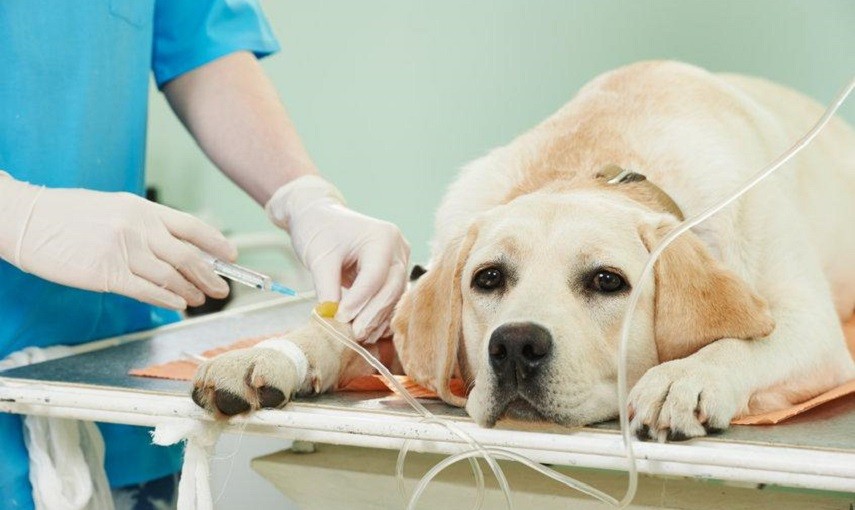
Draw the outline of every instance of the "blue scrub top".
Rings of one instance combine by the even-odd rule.
[[[279,48],[259,5],[253,0],[1,0],[0,5],[0,167],[18,179],[50,187],[80,187],[104,191],[143,193],[149,71],[153,72],[159,88],[173,78],[229,53],[246,49],[261,57]],[[27,274],[0,260],[0,358],[27,346],[73,344],[144,329],[177,320],[178,315],[115,295],[89,292],[56,285]],[[180,449],[152,447],[146,429],[105,424],[102,428],[107,446],[107,470],[113,487],[134,484],[174,473],[180,466]],[[28,458],[22,439],[20,418],[0,413],[0,501],[3,508],[33,508],[28,477]]]

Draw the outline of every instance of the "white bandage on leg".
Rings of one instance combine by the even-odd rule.
[[[297,373],[299,382],[303,383],[308,374],[309,362],[303,350],[293,342],[282,337],[265,340],[253,346],[272,349],[282,353],[294,363]]]
[[[153,443],[162,446],[168,446],[185,441],[184,459],[178,487],[177,510],[213,510],[214,506],[210,483],[210,461],[216,444],[225,425],[221,422],[214,422],[191,419],[170,420],[158,425],[152,434]]]
[[[29,455],[29,479],[33,488],[32,495],[36,509],[65,509],[110,510],[115,509],[104,466],[105,450],[103,438],[94,422],[47,416],[26,415],[24,419],[23,439]],[[0,362],[0,370],[17,367],[72,355],[73,351],[69,346],[58,345],[45,348],[29,347],[10,354]]]

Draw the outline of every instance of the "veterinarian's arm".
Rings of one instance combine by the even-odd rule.
[[[336,319],[353,323],[354,335],[361,340],[373,341],[386,332],[393,306],[404,289],[409,247],[398,229],[391,224],[359,214],[346,208],[342,196],[332,184],[320,178],[273,86],[254,57],[248,52],[238,52],[219,59],[185,74],[168,83],[163,89],[171,105],[207,155],[219,168],[260,204],[267,204],[268,214],[275,223],[290,233],[295,250],[313,275],[319,301],[342,301]],[[343,274],[343,270],[356,268],[357,274]],[[342,294],[342,285],[353,282],[352,286]]]

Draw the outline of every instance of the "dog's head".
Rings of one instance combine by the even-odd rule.
[[[396,347],[408,374],[450,403],[464,406],[478,423],[491,427],[501,417],[549,421],[567,425],[580,425],[608,419],[617,415],[617,344],[628,297],[654,245],[677,223],[672,216],[652,211],[619,194],[593,189],[566,193],[532,192],[481,215],[462,237],[449,244],[439,258],[402,298],[393,321]],[[713,259],[699,239],[687,232],[669,247],[657,263],[653,281],[647,282],[633,325],[628,357],[630,383],[636,380],[652,365],[685,356],[723,337],[754,338],[768,335],[774,326],[766,304],[740,279]],[[449,392],[449,379],[457,373],[472,387],[468,401]]]

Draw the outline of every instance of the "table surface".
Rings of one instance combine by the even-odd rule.
[[[120,345],[1,372],[4,378],[60,383],[69,383],[177,395],[189,395],[189,382],[131,376],[127,374],[129,370],[175,360],[187,353],[200,353],[208,349],[230,343],[238,339],[287,331],[304,323],[313,303],[306,301],[276,300],[267,305],[251,307],[247,310],[184,322],[176,327],[168,327],[119,340]],[[735,426],[711,439],[719,441],[761,443],[788,446],[837,449],[855,451],[855,398],[848,397],[828,404],[775,426]],[[360,393],[339,393],[296,399],[300,402],[326,406],[389,412],[409,412],[409,407],[398,399],[382,394]],[[423,401],[429,404],[431,411],[444,416],[465,417],[464,410],[433,401]],[[618,430],[617,422],[611,421],[588,428]]]
[[[0,372],[0,402],[4,402],[3,395],[4,386],[17,388],[29,386],[44,388],[77,387],[186,399],[190,386],[188,382],[128,376],[128,370],[178,359],[187,353],[197,353],[247,337],[283,332],[299,326],[306,321],[312,306],[310,301],[291,298],[273,300],[265,303],[101,342],[98,350]],[[720,443],[724,445],[740,444],[802,449],[816,453],[851,454],[855,466],[855,398],[850,397],[827,404],[781,424],[773,426],[734,426],[720,435],[703,439],[703,444]],[[389,416],[409,414],[409,407],[400,399],[384,394],[360,393],[335,393],[297,400],[282,411],[265,411],[269,413],[287,413],[290,408],[316,408],[326,412],[359,413],[378,413]],[[435,414],[469,422],[463,410],[435,401],[424,401]],[[607,422],[565,433],[570,435],[586,432],[616,435],[618,428],[616,422]],[[15,412],[32,412],[6,407],[0,410]],[[530,432],[514,432],[521,439]],[[15,398],[7,398],[5,402],[15,402]],[[689,449],[694,440],[684,444]]]

